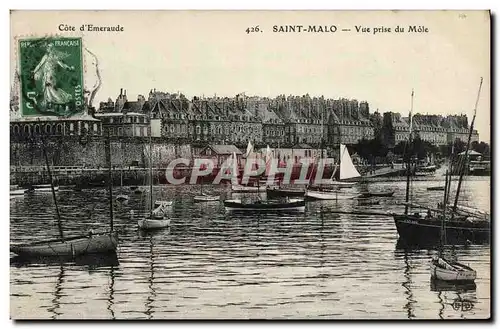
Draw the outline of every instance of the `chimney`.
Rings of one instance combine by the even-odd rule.
[[[126,90],[124,90],[124,96],[126,96]]]
[[[120,91],[120,96],[122,96],[123,92],[123,88],[121,88]]]

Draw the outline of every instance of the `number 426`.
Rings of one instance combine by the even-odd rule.
[[[252,27],[248,27],[246,30],[246,32],[247,34],[255,32],[262,32],[259,27],[259,25]]]

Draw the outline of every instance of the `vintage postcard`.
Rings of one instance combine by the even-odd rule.
[[[155,319],[329,319],[334,320],[491,319],[491,278],[490,47],[491,19],[489,11],[10,11],[10,15],[11,27],[10,50],[10,315],[12,319]]]

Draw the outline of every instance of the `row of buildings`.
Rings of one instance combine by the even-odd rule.
[[[345,99],[327,99],[320,97],[281,95],[275,98],[257,97],[249,97],[243,94],[231,98],[225,97],[196,98],[188,99],[180,93],[168,93],[151,90],[147,98],[140,94],[136,100],[128,100],[126,90],[122,89],[116,100],[109,99],[105,102],[101,102],[98,109],[88,114],[69,118],[51,117],[23,118],[18,115],[11,115],[11,137],[15,139],[42,133],[64,136],[99,136],[108,130],[110,135],[121,137],[156,137],[172,143],[201,145],[212,144],[232,144],[243,148],[250,140],[256,145],[269,145],[273,147],[287,147],[299,144],[307,144],[314,148],[322,146],[335,147],[341,144],[354,145],[362,139],[381,138],[389,148],[407,139],[409,128],[409,119],[398,113],[386,112],[382,115],[377,111],[371,113],[367,102]],[[413,118],[413,130],[424,140],[436,145],[445,145],[458,139],[467,140],[469,126],[465,115],[444,116],[415,114]],[[478,140],[478,133],[474,131],[472,140]]]

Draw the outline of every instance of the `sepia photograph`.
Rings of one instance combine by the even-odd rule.
[[[9,281],[10,319],[17,320],[487,320],[492,318],[491,233],[491,12],[487,10],[373,11],[309,10],[88,10],[10,10],[10,155]]]

